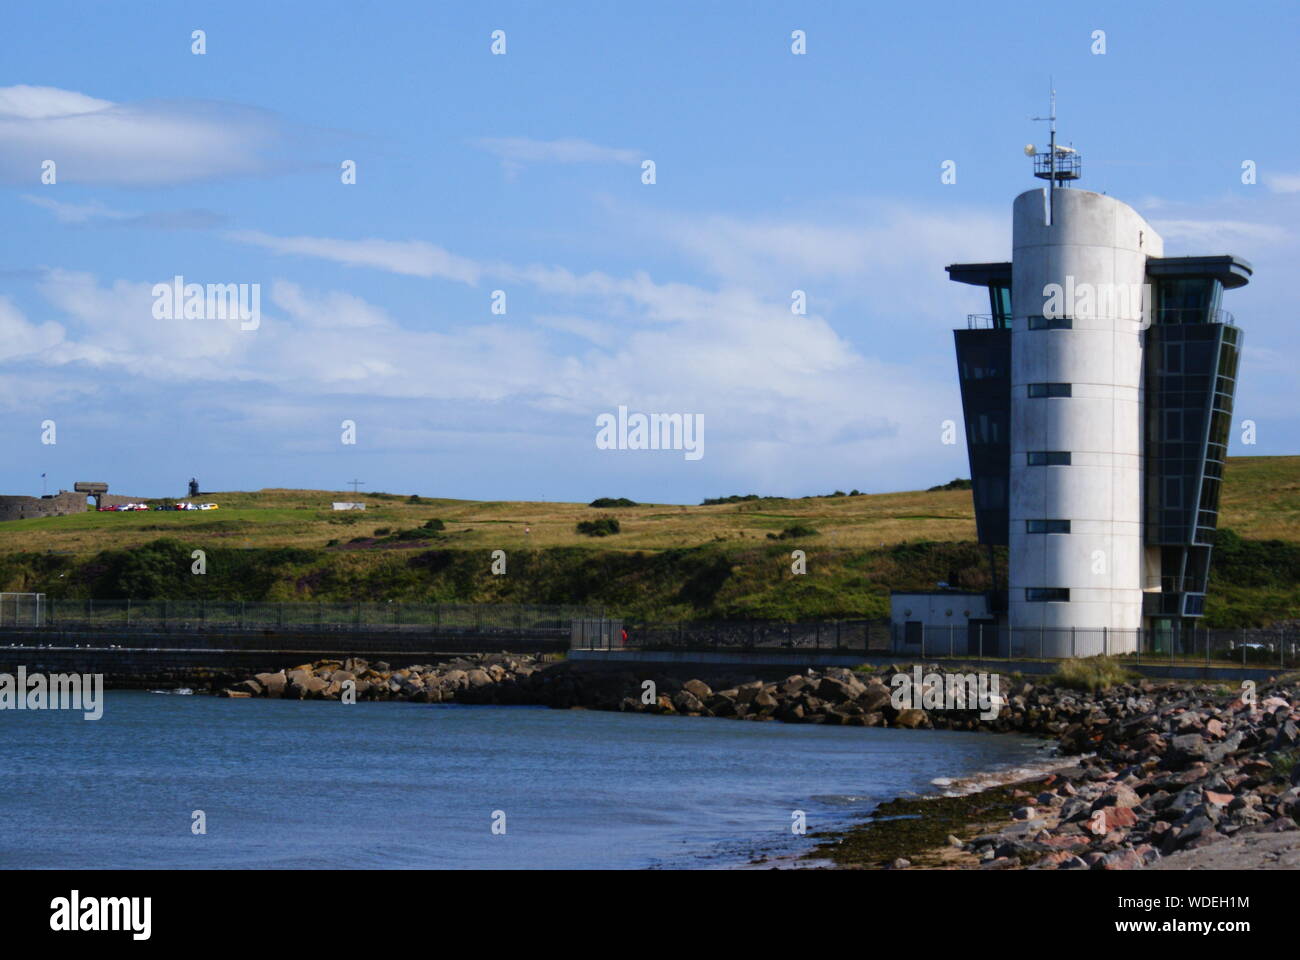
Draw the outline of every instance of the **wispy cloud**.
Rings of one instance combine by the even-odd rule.
[[[528,165],[539,163],[574,164],[608,164],[633,165],[642,162],[643,155],[639,150],[606,147],[583,140],[570,138],[547,141],[520,137],[508,138],[483,138],[473,141],[476,145],[500,158],[507,174],[514,175]]]
[[[1278,193],[1300,193],[1300,173],[1296,174],[1280,174],[1265,177],[1265,181],[1271,191]]]
[[[285,166],[291,139],[286,124],[274,113],[246,106],[211,101],[157,100],[121,104],[58,88],[20,85],[0,88],[0,178],[10,182],[40,184],[45,161],[54,161],[58,182],[141,185],[178,183],[260,174]]]
[[[278,254],[314,257],[347,265],[373,268],[392,273],[429,278],[437,277],[474,285],[478,284],[481,268],[474,261],[455,255],[440,247],[424,241],[396,241],[377,239],[348,240],[323,237],[278,237],[258,231],[233,231],[225,235],[231,240],[264,248]]]
[[[1279,243],[1289,238],[1289,230],[1274,224],[1236,220],[1218,219],[1153,219],[1152,224],[1165,240],[1180,243],[1192,243],[1210,246],[1217,244],[1245,241],[1268,243]]]
[[[50,211],[60,223],[78,225],[92,224],[172,230],[183,229],[210,229],[225,222],[225,217],[212,211],[201,209],[158,211],[142,214],[129,213],[111,208],[96,200],[78,204],[59,201],[49,197],[27,194],[22,194],[22,199],[34,205]]]

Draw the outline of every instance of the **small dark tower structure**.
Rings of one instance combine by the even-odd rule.
[[[200,494],[200,485],[196,478],[191,478],[188,485],[189,491],[188,496],[192,498],[198,497]]]

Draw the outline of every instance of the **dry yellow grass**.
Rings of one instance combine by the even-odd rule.
[[[763,500],[712,506],[654,505],[606,509],[571,503],[507,502],[425,499],[412,505],[405,497],[343,492],[267,489],[258,491],[204,494],[222,508],[213,512],[88,513],[84,515],[0,523],[0,552],[49,551],[86,555],[103,549],[129,547],[167,536],[234,547],[322,547],[333,539],[345,543],[386,527],[393,531],[417,527],[433,517],[447,525],[437,545],[458,548],[514,549],[584,545],[616,550],[661,550],[713,543],[760,544],[792,523],[816,528],[819,545],[846,548],[876,548],[906,541],[970,541],[976,539],[970,491],[905,492],[851,497]],[[1226,470],[1221,523],[1244,537],[1300,541],[1300,457],[1233,458]],[[592,538],[575,534],[576,522],[606,514],[618,518],[623,531],[614,537]],[[365,513],[332,512],[331,501],[356,499],[368,503]]]

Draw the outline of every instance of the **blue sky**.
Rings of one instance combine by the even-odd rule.
[[[1293,296],[1300,161],[1294,102],[1297,7],[1265,3],[1225,14],[1222,4],[953,4],[779,3],[255,4],[26,4],[9,9],[0,43],[0,446],[0,492],[32,493],[94,478],[137,496],[179,494],[192,474],[208,489],[347,488],[470,498],[690,502],[720,494],[912,490],[969,474],[963,443],[941,444],[941,422],[961,419],[950,330],[987,307],[978,290],[947,282],[945,263],[1009,258],[1011,199],[1034,185],[1022,146],[1044,140],[1049,75],[1056,79],[1061,138],[1082,150],[1085,187],[1125,199],[1164,234],[1167,255],[1234,252],[1255,264],[1253,284],[1224,298],[1247,333],[1236,419],[1256,421],[1258,444],[1231,453],[1300,453]],[[178,274],[189,282],[260,284],[261,324],[254,332],[221,320],[155,320],[151,287]],[[704,415],[705,454],[596,449],[596,416],[618,409]],[[791,291],[807,292],[807,315],[791,314]],[[57,183],[41,183],[42,160],[56,159]],[[492,31],[506,31],[506,55],[491,54]],[[490,312],[492,291],[506,291],[506,315]],[[794,29],[806,31],[807,54],[790,52]],[[356,162],[356,184],[341,184],[342,161]],[[206,31],[206,54],[191,53],[194,29]],[[343,420],[356,422],[356,444],[341,443]],[[1242,184],[1242,161],[1256,163],[1257,183]],[[941,164],[956,162],[956,184],[941,183]],[[41,443],[44,420],[55,421],[57,443]],[[1105,30],[1106,53],[1093,54],[1093,30]],[[641,183],[645,159],[655,161],[656,183]]]

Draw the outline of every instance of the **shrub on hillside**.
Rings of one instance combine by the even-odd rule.
[[[612,517],[601,517],[590,521],[579,521],[575,528],[577,533],[594,537],[601,537],[620,533],[620,525],[617,519]]]
[[[956,478],[946,483],[928,488],[926,492],[931,492],[951,490],[967,490],[972,488],[972,481],[968,478]]]
[[[801,524],[794,524],[784,528],[779,534],[768,533],[768,539],[794,539],[818,535],[819,531],[809,526]]]
[[[588,506],[599,508],[632,507],[639,505],[635,502],[625,497],[614,498],[602,497],[592,501]]]

